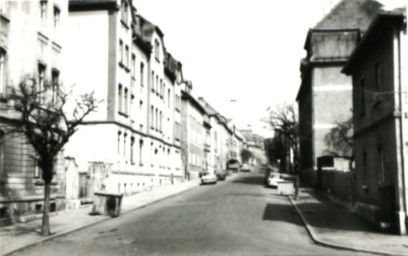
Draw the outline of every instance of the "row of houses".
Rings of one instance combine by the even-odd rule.
[[[0,0],[0,221],[2,225],[34,218],[43,211],[43,183],[40,170],[32,159],[33,150],[22,137],[8,135],[4,131],[18,124],[18,117],[7,99],[8,88],[15,86],[27,75],[36,76],[38,87],[47,81],[71,88],[75,96],[93,91],[100,102],[97,110],[89,115],[72,138],[59,158],[51,186],[51,212],[77,206],[91,198],[94,192],[100,190],[130,194],[191,179],[197,179],[200,172],[226,170],[228,163],[240,163],[240,150],[246,147],[246,140],[230,121],[213,108],[205,99],[193,97],[192,82],[183,78],[182,63],[175,58],[165,46],[164,33],[159,27],[140,15],[131,0],[58,0],[16,1]]]
[[[305,45],[307,55],[301,64],[301,75],[302,81],[297,97],[299,108],[299,130],[301,177],[305,181],[352,203],[356,212],[380,226],[401,234],[407,234],[408,217],[407,136],[408,99],[407,94],[408,85],[407,74],[408,44],[406,32],[406,8],[389,10],[374,0],[343,0],[319,23],[308,33]],[[328,135],[334,127],[351,119],[353,144],[348,160],[344,156],[333,154],[336,161],[329,163],[323,159],[329,154]],[[355,164],[348,165],[341,162],[350,161]]]

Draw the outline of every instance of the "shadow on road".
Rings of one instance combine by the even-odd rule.
[[[272,221],[285,222],[294,224],[298,225],[302,225],[301,221],[297,213],[293,207],[289,204],[278,204],[268,203],[265,208],[262,220],[267,221]]]
[[[324,198],[313,191],[307,191],[296,204],[308,221],[311,226],[318,228],[327,229],[328,232],[335,230],[362,231],[371,232],[375,232],[376,228],[373,224],[359,216],[349,211],[342,206],[333,203]],[[308,198],[312,198],[310,197],[313,196],[317,202],[308,202]]]
[[[231,182],[235,183],[239,183],[249,185],[260,185],[264,186],[264,176],[258,174],[257,173],[255,177],[255,175],[247,176],[243,176],[236,179]]]

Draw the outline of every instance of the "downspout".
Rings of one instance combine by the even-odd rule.
[[[401,54],[405,54],[404,48],[401,47],[401,43],[402,37],[401,38],[402,29],[398,28],[399,29],[394,29],[394,54],[395,70],[396,80],[398,87],[398,100],[396,104],[398,108],[395,109],[400,111],[400,115],[397,119],[399,122],[399,126],[396,127],[397,131],[397,146],[399,143],[399,159],[397,178],[397,190],[395,196],[397,200],[397,207],[396,212],[398,220],[398,230],[399,234],[403,235],[407,234],[406,225],[407,202],[406,189],[406,185],[405,164],[406,166],[405,155],[406,147],[405,142],[406,142],[404,130],[404,123],[406,112],[404,105],[405,105],[403,95],[404,91],[403,84],[406,84],[401,80],[405,78],[402,74],[402,61]]]

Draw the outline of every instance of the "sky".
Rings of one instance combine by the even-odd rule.
[[[255,132],[266,137],[272,136],[272,132],[268,124],[261,120],[268,116],[267,109],[285,103],[294,103],[300,84],[300,76],[299,67],[301,58],[305,57],[304,44],[308,30],[316,25],[340,0],[132,0],[138,13],[158,26],[164,34],[164,43],[167,50],[183,64],[184,79],[193,81],[193,96],[202,97],[227,118],[232,118],[235,124],[242,129],[250,128]],[[400,6],[404,0],[380,0],[386,6]]]

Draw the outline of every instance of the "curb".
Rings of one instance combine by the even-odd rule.
[[[376,250],[370,250],[363,248],[348,246],[324,241],[321,239],[319,237],[314,230],[314,229],[309,223],[301,211],[297,206],[296,204],[290,196],[288,196],[288,198],[293,206],[300,217],[307,231],[313,242],[320,245],[337,249],[347,250],[351,250],[351,251],[368,253],[381,255],[400,256],[407,256],[408,254],[398,254],[387,252]]]
[[[81,226],[67,230],[57,234],[52,235],[47,237],[41,238],[39,240],[23,246],[19,248],[4,252],[4,256],[20,251],[25,249],[54,239],[85,228],[90,227],[97,224],[107,220],[112,219],[113,218],[109,216],[105,216],[100,219],[93,222],[90,222]],[[157,199],[147,203],[125,211],[122,211],[121,215],[125,215],[126,214],[159,202],[172,197],[178,195],[194,188],[198,187],[198,184],[193,184],[195,185],[189,186],[185,189],[177,192],[173,194],[167,195],[162,198]]]

